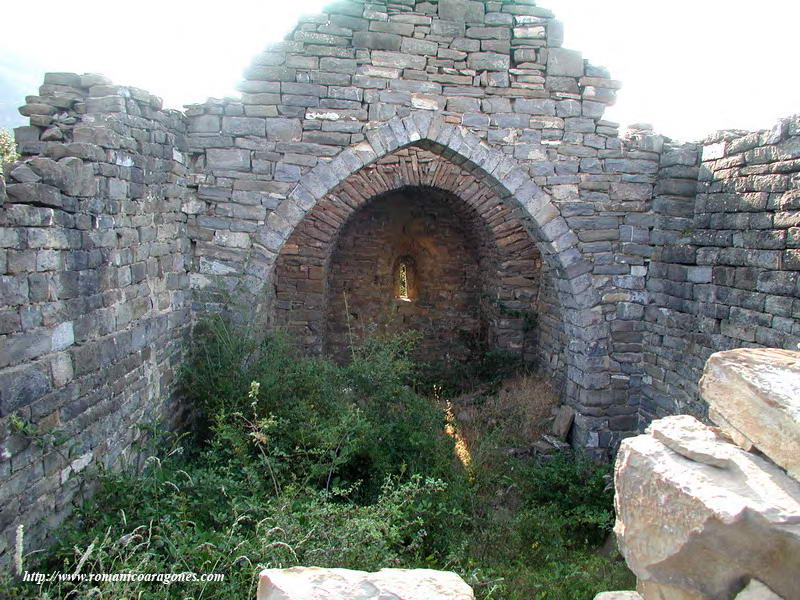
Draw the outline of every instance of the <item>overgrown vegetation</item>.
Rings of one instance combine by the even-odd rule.
[[[459,432],[469,446],[524,448],[550,431],[550,418],[553,411],[560,403],[558,393],[540,377],[523,371],[512,375],[497,383],[492,382],[480,384],[466,392],[449,400],[458,423]]]
[[[470,359],[466,361],[450,360],[429,361],[417,365],[415,382],[417,390],[423,395],[434,390],[438,397],[449,398],[472,391],[479,387],[490,393],[495,393],[502,382],[522,370],[524,366],[520,358],[503,351],[475,348],[470,351]]]
[[[296,356],[285,339],[276,336],[259,342],[217,319],[205,323],[183,378],[186,395],[198,410],[189,432],[153,441],[140,449],[143,466],[96,474],[96,492],[63,526],[56,545],[44,555],[26,557],[23,570],[70,573],[224,573],[224,582],[128,583],[63,581],[38,585],[9,577],[0,581],[0,597],[29,598],[254,599],[257,572],[262,568],[313,565],[373,570],[383,567],[422,567],[457,571],[475,588],[477,598],[499,600],[592,598],[598,591],[631,587],[625,566],[598,553],[612,522],[608,469],[567,453],[543,464],[507,456],[501,430],[472,445],[468,469],[454,457],[454,439],[444,433],[448,411],[433,398],[420,393],[423,379],[410,357],[414,335],[373,338],[354,350],[352,363],[344,365]]]

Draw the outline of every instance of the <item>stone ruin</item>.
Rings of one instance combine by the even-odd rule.
[[[623,440],[617,458],[615,480],[617,522],[614,530],[627,564],[637,576],[639,593],[602,594],[595,600],[703,600],[707,599],[776,600],[800,599],[800,352],[765,349],[741,349],[715,353],[708,361],[700,384],[702,397],[709,405],[711,418],[717,427],[708,427],[690,415],[669,416],[650,423],[645,434]]]
[[[32,544],[42,544],[67,516],[87,465],[115,466],[132,453],[141,423],[158,417],[177,422],[185,409],[176,390],[176,373],[192,340],[192,324],[205,313],[222,312],[250,323],[258,333],[285,327],[306,351],[338,355],[373,322],[423,332],[422,353],[459,359],[478,348],[510,351],[534,365],[576,413],[570,441],[601,459],[614,453],[623,439],[639,433],[654,419],[682,413],[706,419],[708,404],[697,391],[701,372],[711,353],[742,347],[795,349],[800,341],[800,116],[784,119],[768,132],[720,132],[699,143],[676,143],[641,125],[620,136],[618,124],[602,119],[621,85],[575,50],[562,48],[562,25],[530,0],[374,0],[342,0],[301,21],[285,41],[268,46],[245,72],[240,99],[209,100],[180,111],[163,108],[158,97],[93,74],[48,73],[39,91],[20,110],[31,122],[15,131],[21,158],[6,170],[0,198],[0,561],[7,559],[17,524],[25,524]],[[58,431],[64,446],[50,452],[11,424],[30,423],[38,432]]]
[[[689,415],[675,415],[652,421],[643,435],[623,439],[617,456],[615,474],[616,540],[629,568],[637,575],[638,591],[602,592],[593,600],[795,600],[800,598],[800,372],[800,352],[771,349],[739,349],[712,354],[700,382],[701,395],[716,426],[708,426]],[[383,569],[377,573],[332,569],[298,567],[287,569],[267,569],[261,572],[257,600],[313,600],[319,598],[374,600],[389,597],[405,600],[472,600],[472,590],[454,573],[423,570]]]
[[[715,426],[705,425],[691,415],[675,415],[652,421],[643,435],[623,439],[617,456],[615,474],[616,540],[629,568],[637,575],[638,591],[602,592],[594,600],[795,600],[800,598],[800,372],[800,352],[771,349],[738,349],[713,354],[706,364],[700,387]],[[319,598],[374,600],[389,597],[405,600],[472,600],[472,590],[454,573],[423,570],[384,569],[376,573],[333,569],[298,567],[287,569],[267,569],[261,572],[257,600],[313,600]]]

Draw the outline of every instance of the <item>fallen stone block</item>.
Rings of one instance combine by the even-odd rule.
[[[424,569],[383,569],[373,573],[343,569],[330,569],[314,567],[296,567],[287,569],[266,569],[261,572],[256,600],[382,600],[390,598],[394,600],[474,600],[472,589],[455,573]]]
[[[736,449],[727,444],[721,444],[717,435],[710,429],[693,417],[686,415],[678,415],[667,419],[663,419],[653,422],[647,430],[648,433],[678,454],[696,462],[722,468],[732,466],[731,453]]]
[[[715,436],[713,431],[692,417],[676,416],[653,422],[647,434],[623,440],[617,457],[615,477],[617,520],[615,530],[623,556],[639,580],[639,591],[645,599],[692,600],[732,598],[754,577],[783,598],[798,598],[797,575],[800,571],[800,484],[770,462]]]
[[[762,583],[754,579],[736,596],[735,600],[784,600]]]
[[[743,349],[714,353],[706,363],[703,376],[700,382],[700,394],[709,405],[709,418],[738,444],[746,449],[753,445],[796,479],[800,479],[800,352],[776,349]]]
[[[641,595],[637,592],[633,591],[611,591],[607,592],[601,592],[594,597],[594,600],[643,600]]]
[[[575,417],[575,411],[570,406],[562,405],[556,410],[551,429],[551,434],[562,440],[566,440]]]

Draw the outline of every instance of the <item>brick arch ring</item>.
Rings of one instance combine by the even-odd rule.
[[[314,207],[352,175],[402,148],[417,145],[432,151],[469,172],[477,179],[492,189],[519,218],[551,270],[561,307],[564,332],[567,338],[564,401],[574,407],[578,414],[573,438],[576,444],[590,447],[607,446],[610,442],[598,439],[598,433],[607,427],[600,408],[613,403],[610,373],[609,330],[600,306],[600,294],[592,287],[591,264],[578,249],[578,239],[548,194],[537,185],[514,158],[492,147],[466,128],[448,123],[440,116],[427,111],[413,111],[410,116],[393,119],[366,133],[366,140],[342,151],[330,161],[319,164],[305,173],[287,197],[269,216],[266,222],[253,236],[253,243],[241,284],[235,292],[234,302],[253,311],[252,321],[267,328],[266,318],[273,311],[275,265],[278,257],[292,234]]]

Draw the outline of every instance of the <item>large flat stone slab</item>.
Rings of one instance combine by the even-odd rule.
[[[735,600],[784,600],[762,583],[754,579],[750,581],[746,588],[741,591],[736,597]]]
[[[647,434],[623,440],[617,458],[615,476],[616,533],[620,549],[628,565],[639,579],[639,591],[645,599],[696,600],[735,597],[749,579],[754,577],[783,598],[798,598],[797,575],[800,571],[800,484],[771,462],[713,435],[713,431],[692,417],[684,415],[662,419],[653,423]]]
[[[703,376],[700,382],[700,394],[709,405],[709,418],[746,450],[751,444],[800,481],[800,352],[776,349],[738,349],[713,354],[706,363]]]
[[[474,596],[471,588],[456,573],[424,569],[385,569],[372,573],[363,571],[309,567],[296,567],[287,569],[267,569],[261,572],[256,600],[466,600],[473,600]]]

